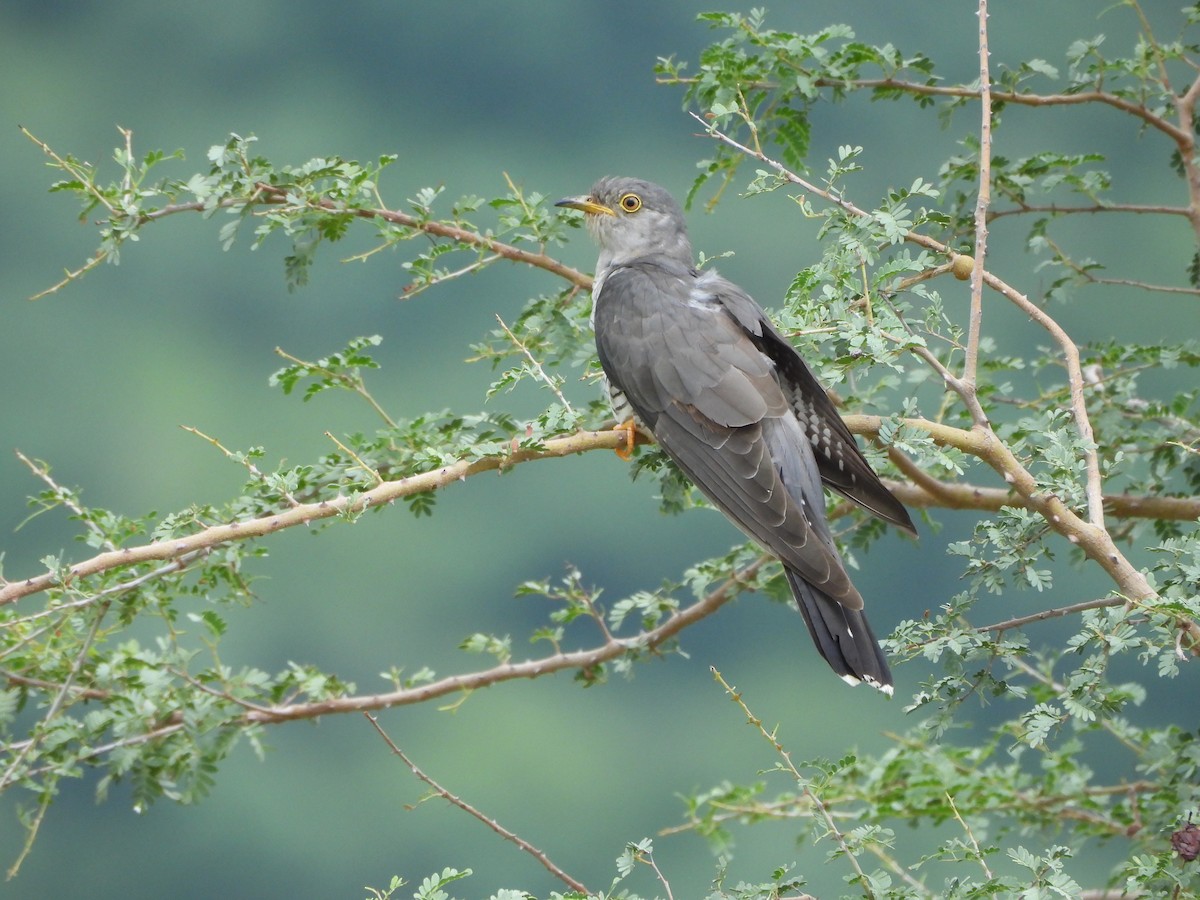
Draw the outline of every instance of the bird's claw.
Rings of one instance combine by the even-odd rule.
[[[617,426],[612,430],[625,433],[625,441],[624,446],[616,446],[615,453],[624,461],[628,461],[631,457],[637,442],[638,430],[633,418],[632,417]]]

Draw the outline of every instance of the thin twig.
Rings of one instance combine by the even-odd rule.
[[[1120,213],[1154,215],[1168,215],[1188,217],[1192,214],[1189,207],[1148,204],[1099,203],[1086,206],[1061,206],[1053,203],[1044,205],[1028,204],[1021,204],[1010,209],[996,210],[989,210],[988,215],[989,222],[1002,218],[1030,214],[1068,215],[1080,214]]]
[[[390,737],[379,724],[377,717],[365,712],[365,716],[387,745],[393,754],[399,758],[417,778],[426,784],[439,796],[451,804],[461,809],[507,840],[513,843],[523,851],[531,855],[553,875],[568,886],[571,890],[590,895],[585,885],[568,874],[553,862],[546,854],[457,796],[451,793],[418,767]]]
[[[111,753],[115,750],[161,739],[183,730],[185,726],[179,714],[173,714],[169,722],[150,731],[122,738],[105,744],[98,745],[73,755],[74,760],[80,762],[97,759]],[[24,773],[23,777],[32,778],[48,773],[58,767],[58,762],[52,762]],[[26,741],[21,744],[11,745],[10,749],[21,747],[32,742]]]
[[[1178,294],[1189,296],[1200,296],[1200,289],[1178,286],[1157,284],[1130,279],[1116,278],[1102,278],[1093,276],[1089,273],[1085,273],[1086,279],[1091,283],[1098,285],[1128,287],[1155,293]]]
[[[756,729],[771,745],[800,788],[802,794],[820,813],[828,830],[856,873],[856,878],[868,898],[875,897],[865,873],[859,864],[856,853],[851,849],[828,807],[809,786],[809,780],[802,776],[792,761],[790,753],[777,738],[775,734],[766,730],[761,719],[754,715],[739,692],[732,687],[715,667],[710,667],[710,671],[729,697],[736,703],[746,716],[749,724]]]
[[[76,655],[71,668],[42,720],[42,726],[48,725],[61,711],[82,669],[97,635],[102,621],[113,601],[109,599],[104,601],[95,611],[95,618]],[[27,830],[24,844],[6,873],[9,879],[15,877],[32,848],[53,792],[48,790],[44,795],[38,811]],[[0,793],[12,784],[21,764],[40,741],[45,732],[44,727],[15,754],[0,780]],[[26,773],[19,773],[24,777]]]
[[[525,343],[514,334],[497,312],[495,317],[513,345],[519,349],[532,366],[538,379],[547,385],[570,415],[574,417],[575,413],[571,405],[562,393],[560,388],[546,372],[539,361],[534,356]]]
[[[28,139],[34,143],[48,156],[53,160],[56,167],[71,175],[83,185],[89,195],[98,203],[104,206],[110,214],[117,215],[117,210],[105,195],[100,191],[96,189],[94,179],[89,176],[89,171],[92,167],[86,163],[81,164],[65,159],[55,152],[49,145],[33,135],[30,131],[23,126],[18,126],[21,133]],[[125,131],[118,126],[119,131]]]
[[[303,367],[313,372],[318,372],[325,377],[338,382],[364,399],[385,422],[389,428],[395,429],[396,423],[367,390],[360,377],[353,377],[338,371],[334,371],[295,357],[277,346],[273,349],[277,355],[286,360]]]
[[[667,900],[674,900],[672,890],[670,884],[654,859],[653,850],[643,850],[640,846],[634,845],[628,845],[632,848],[634,857],[639,861],[650,866],[665,890],[667,896]]]
[[[181,429],[202,439],[218,449],[226,458],[241,463],[253,477],[265,486],[272,488],[268,483],[267,476],[255,465],[247,454],[236,454],[228,449],[217,439],[191,426],[181,425]],[[293,508],[301,504],[287,489],[279,488],[277,489]]]
[[[485,256],[481,256],[473,262],[456,270],[442,272],[433,275],[419,283],[412,283],[404,287],[400,299],[410,300],[435,286],[476,272],[503,258],[500,254],[495,253]],[[368,252],[373,253],[387,248],[391,244],[384,244]],[[349,257],[346,261],[358,261],[358,257]]]
[[[50,473],[50,469],[39,460],[32,460],[20,451],[16,450],[14,455],[40,480],[50,487],[59,502],[73,513],[99,541],[101,545],[111,550],[115,548],[115,544],[105,535],[103,531],[78,503],[72,498],[72,493],[57,483]]]
[[[986,877],[990,882],[994,876],[987,863],[984,855],[970,827],[960,814],[950,792],[946,791],[944,793],[954,817],[966,834],[974,851],[977,860],[981,866]]]
[[[355,451],[347,446],[336,437],[329,430],[322,433],[353,460],[359,467],[372,476],[377,486],[385,484],[385,480],[380,473],[363,460]]]

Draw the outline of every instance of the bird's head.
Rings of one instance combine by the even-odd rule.
[[[585,225],[601,250],[601,269],[607,265],[618,264],[649,255],[663,255],[691,266],[693,258],[682,210],[670,194],[662,187],[643,180],[626,177],[606,177],[597,182],[588,195],[561,200],[555,205],[580,210],[585,214]]]

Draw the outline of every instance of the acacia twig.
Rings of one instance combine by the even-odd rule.
[[[568,874],[558,866],[542,851],[504,827],[496,820],[489,817],[473,806],[449,791],[419,768],[390,737],[379,723],[377,717],[369,713],[364,713],[366,718],[388,746],[391,752],[399,758],[417,778],[429,786],[436,795],[469,814],[506,840],[510,841],[534,858],[553,875],[568,886],[571,890],[590,895],[591,893],[584,884]]]
[[[1043,205],[1023,203],[1013,208],[998,210],[993,209],[988,211],[988,220],[992,221],[1003,218],[1028,214],[1070,215],[1079,214],[1122,213],[1152,215],[1169,215],[1188,217],[1192,214],[1188,207],[1148,204],[1101,203],[1085,206],[1062,206],[1054,203]]]
[[[461,460],[441,468],[385,483],[371,490],[301,505],[240,522],[212,526],[180,538],[106,551],[68,566],[67,581],[153,560],[190,561],[193,555],[227,543],[261,537],[284,528],[309,525],[313,521],[362,511],[417,493],[434,490],[478,474],[538,460],[624,446],[624,431],[585,431],[548,439],[536,450],[520,450],[508,455]],[[1081,541],[1078,529],[1071,531],[1073,515],[1057,498],[1039,492],[1033,479],[1008,452],[1001,452],[998,442],[974,432],[919,418],[901,419],[901,424],[930,435],[935,442],[978,457],[1002,472],[1020,471],[1020,477],[1012,477],[1009,488],[993,488],[962,482],[945,482],[927,476],[916,484],[891,482],[888,487],[908,506],[995,510],[1005,507],[1020,507],[1047,514],[1054,528],[1079,543],[1088,555],[1100,559],[1108,572],[1128,565],[1110,540],[1096,542],[1089,531]],[[1100,498],[1116,517],[1189,520],[1200,517],[1200,498],[1118,494]],[[0,606],[64,585],[57,571],[0,583]],[[884,425],[883,417],[857,414],[842,417],[853,434],[876,436]],[[119,592],[171,571],[172,566],[165,566],[104,592]],[[1138,596],[1146,595],[1145,588],[1138,594],[1134,581],[1126,586]]]
[[[548,375],[538,359],[533,354],[525,343],[512,332],[501,316],[497,313],[495,317],[512,344],[521,351],[533,368],[534,373],[538,380],[546,384],[558,399],[565,409],[571,416],[575,415],[573,408],[562,392],[560,386]]]
[[[810,787],[809,780],[802,776],[791,759],[790,753],[782,744],[774,732],[768,732],[762,722],[749,708],[741,694],[725,680],[719,670],[710,666],[710,671],[732,701],[739,706],[750,724],[768,741],[796,782],[802,794],[820,814],[828,830],[855,872],[857,881],[870,899],[875,897],[865,873],[858,861],[856,853],[852,850],[827,805]]]
[[[273,351],[283,359],[305,368],[311,373],[318,372],[324,377],[342,384],[347,389],[355,393],[364,399],[389,428],[395,429],[398,425],[392,418],[366,389],[361,377],[351,376],[344,372],[332,370],[298,358],[285,351],[277,345]]]
[[[946,790],[944,794],[954,817],[966,834],[974,851],[976,859],[982,868],[987,879],[992,880],[994,876],[978,843],[970,827],[961,815],[950,792]]]

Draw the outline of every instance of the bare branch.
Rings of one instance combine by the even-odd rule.
[[[1028,214],[1070,215],[1079,214],[1122,213],[1152,215],[1169,215],[1188,217],[1192,214],[1188,207],[1141,204],[1096,204],[1088,206],[1061,206],[1056,204],[1040,205],[1029,205],[1023,204],[1010,209],[989,210],[988,219],[992,221],[1002,218]]]
[[[968,322],[968,338],[962,379],[965,387],[973,396],[976,392],[980,341],[982,332],[982,302],[988,229],[987,216],[991,195],[991,124],[992,112],[987,23],[987,0],[978,0],[978,46],[981,118],[978,162],[979,170],[975,219],[974,264],[971,275],[971,298]],[[982,417],[983,410],[977,403],[972,406],[973,421],[979,426],[986,425],[986,417],[975,418],[976,409]]]
[[[1046,94],[991,91],[993,103],[999,103],[1035,107],[1049,107],[1092,104],[1107,105],[1140,119],[1178,144],[1190,140],[1190,135],[1184,129],[1155,114],[1145,107],[1117,95],[1098,90],[1067,94]],[[981,91],[970,87],[919,83],[891,78],[869,79],[830,79],[820,78],[813,81],[814,86],[842,89],[893,90],[915,95],[968,99],[979,99]],[[661,77],[656,80],[664,84],[694,84],[698,80],[694,77]],[[780,86],[766,81],[749,83],[743,87],[774,89]]]
[[[978,632],[998,632],[1021,627],[1027,624],[1065,616],[1093,609],[1104,608],[1121,605],[1127,602],[1124,597],[1107,597],[1083,602],[1067,606],[1043,610],[1033,614],[1008,619],[992,625],[976,627],[973,629]]]

